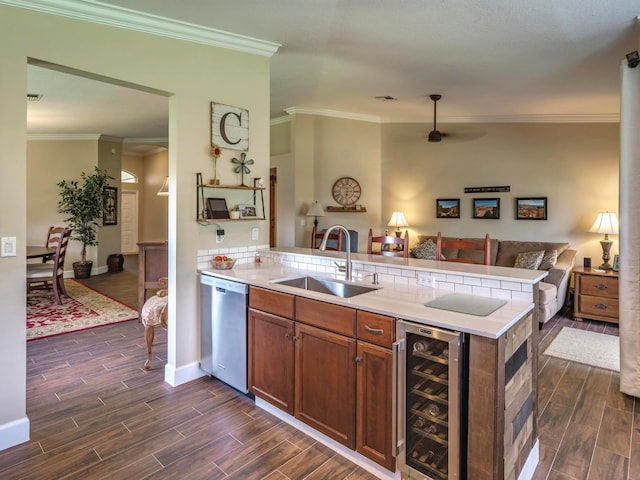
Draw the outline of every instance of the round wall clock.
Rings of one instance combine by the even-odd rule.
[[[346,206],[352,205],[356,203],[360,197],[361,193],[361,187],[358,181],[350,177],[342,177],[335,182],[332,189],[332,194],[335,201],[341,205]]]

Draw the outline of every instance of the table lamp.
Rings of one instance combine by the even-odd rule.
[[[409,226],[407,222],[403,212],[393,212],[392,216],[390,220],[387,225],[387,226],[391,227],[395,227],[396,231],[395,233],[397,238],[401,238],[402,234],[401,228],[405,228]],[[403,248],[398,244],[394,250],[400,250]]]
[[[603,264],[598,268],[605,270],[611,270],[613,266],[609,264],[610,254],[610,250],[613,242],[609,240],[608,235],[611,234],[618,234],[618,221],[615,213],[605,212],[599,212],[594,223],[588,232],[604,234],[604,239],[600,242],[603,252]]]
[[[325,215],[325,211],[324,211],[322,206],[320,205],[318,201],[314,201],[311,205],[306,215],[309,216],[313,216],[314,218],[314,228],[317,232],[317,228],[318,222],[317,217],[324,217]]]
[[[167,176],[164,181],[160,189],[157,193],[158,196],[168,196],[169,194],[169,177]]]

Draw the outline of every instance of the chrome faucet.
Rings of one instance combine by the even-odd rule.
[[[341,230],[345,233],[346,237],[346,256],[345,275],[347,281],[351,281],[351,273],[352,269],[351,260],[351,253],[350,246],[351,248],[350,235],[349,230],[344,226],[339,224],[335,224],[326,229],[325,233],[319,248],[321,251],[325,251],[328,238],[329,234],[335,229]]]

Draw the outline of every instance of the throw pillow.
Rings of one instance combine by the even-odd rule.
[[[410,250],[410,255],[416,258],[431,260],[435,260],[436,256],[436,245],[430,238],[428,240],[418,245]],[[440,257],[444,260],[444,256]]]
[[[538,268],[540,270],[549,270],[554,267],[557,262],[557,258],[558,254],[557,250],[544,251],[545,252],[540,265]]]
[[[514,265],[514,268],[533,269],[533,270],[538,269],[542,261],[545,251],[536,251],[534,252],[527,252],[519,253],[516,258]]]

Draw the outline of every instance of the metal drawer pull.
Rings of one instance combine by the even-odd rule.
[[[608,308],[608,305],[601,303],[594,305],[597,307],[595,308],[601,309],[603,310]]]
[[[365,330],[370,333],[378,335],[380,335],[384,334],[384,329],[378,329],[372,328],[367,325],[365,325]]]
[[[595,287],[600,290],[605,290],[609,287],[605,284],[599,283],[601,284],[596,284]]]

